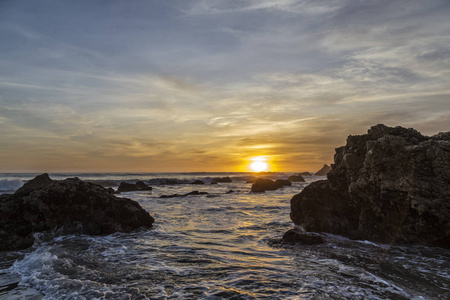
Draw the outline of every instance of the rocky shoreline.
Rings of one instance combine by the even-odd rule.
[[[60,230],[61,234],[66,234],[75,232],[96,235],[109,234],[115,232],[127,232],[140,227],[150,228],[154,221],[153,217],[147,212],[135,201],[125,198],[119,198],[101,186],[83,181],[77,178],[69,178],[65,180],[53,180],[46,174],[42,174],[27,183],[12,195],[6,194],[0,195],[0,235],[2,242],[0,246],[0,251],[22,249],[29,247],[34,243],[33,233],[39,232]]]
[[[325,232],[342,235],[354,239],[364,239],[385,243],[413,243],[450,248],[450,132],[442,133],[429,137],[424,136],[415,130],[398,127],[393,128],[380,124],[370,128],[367,134],[348,137],[346,145],[336,149],[332,168],[327,175],[327,179],[312,183],[291,199],[291,218],[294,223],[311,232]]]

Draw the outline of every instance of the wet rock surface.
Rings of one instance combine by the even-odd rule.
[[[64,180],[47,180],[48,175],[43,174],[30,181],[12,195],[0,195],[0,235],[1,239],[0,250],[24,249],[32,245],[34,241],[33,233],[64,228],[65,233],[73,232],[97,235],[108,234],[115,232],[127,232],[139,227],[151,227],[154,220],[137,202],[129,199],[116,197],[100,185],[85,182],[77,178],[71,178]]]
[[[380,124],[370,128],[368,134],[348,137],[346,145],[336,149],[332,170],[327,175],[327,180],[317,181],[306,187],[301,193],[294,196],[291,201],[291,218],[295,224],[300,225],[308,231],[327,232],[343,235],[355,239],[364,239],[387,243],[414,243],[446,247],[450,246],[450,132],[442,133],[429,137],[424,136],[415,130],[398,127],[393,128]]]

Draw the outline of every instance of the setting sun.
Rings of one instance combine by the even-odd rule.
[[[256,157],[252,158],[252,162],[253,161],[250,165],[250,169],[254,172],[260,172],[267,171],[268,169],[268,163],[266,162],[266,158],[262,157]]]

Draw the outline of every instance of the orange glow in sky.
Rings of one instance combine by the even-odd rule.
[[[252,162],[250,165],[250,169],[254,172],[260,172],[267,171],[269,166],[267,162],[266,163],[266,158],[261,156],[257,156],[259,157],[254,157],[250,160],[252,160]]]

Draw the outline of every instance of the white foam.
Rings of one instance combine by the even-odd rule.
[[[19,179],[11,179],[13,180],[5,179],[1,179],[0,182],[0,192],[13,191],[15,191],[21,187],[24,183]]]

